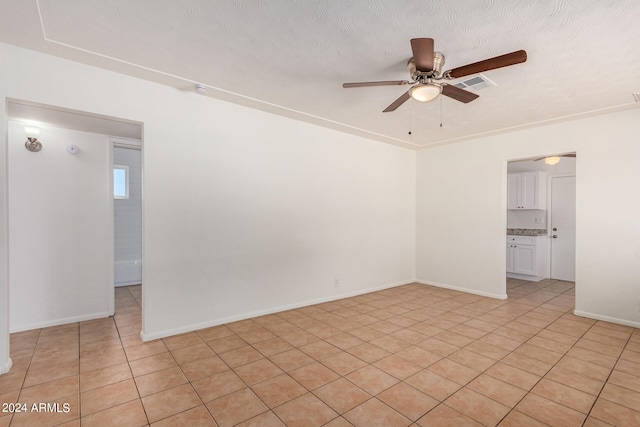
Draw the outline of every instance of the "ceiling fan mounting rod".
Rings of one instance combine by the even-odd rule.
[[[414,79],[415,83],[424,84],[431,84],[433,80],[440,80],[438,79],[428,75],[416,75]]]

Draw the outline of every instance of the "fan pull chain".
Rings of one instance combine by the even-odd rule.
[[[412,134],[412,121],[413,116],[412,111],[413,101],[412,103],[410,99],[409,106],[409,130],[408,134],[411,138]]]
[[[442,106],[443,98],[444,97],[440,96],[440,128],[444,127],[443,126],[442,121]]]

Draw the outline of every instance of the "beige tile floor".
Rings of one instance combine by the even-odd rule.
[[[573,316],[574,283],[547,280],[539,283],[508,280],[508,300],[504,301],[415,284],[215,327],[145,343],[139,341],[141,287],[117,288],[116,317],[12,334],[10,352],[15,365],[8,374],[0,376],[0,402],[59,403],[62,412],[0,413],[0,426],[234,426],[440,426],[542,426],[635,426],[640,425],[640,330]]]

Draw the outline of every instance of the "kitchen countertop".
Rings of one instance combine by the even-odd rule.
[[[507,235],[526,236],[546,236],[547,234],[547,230],[545,229],[528,229],[518,228],[515,228],[511,229],[507,229]]]

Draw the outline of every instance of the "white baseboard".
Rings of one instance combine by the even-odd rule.
[[[577,316],[585,317],[589,318],[608,322],[636,328],[640,328],[640,322],[623,319],[607,316],[602,315],[578,310],[574,310],[574,314]]]
[[[369,288],[318,299],[310,300],[298,303],[245,313],[237,315],[220,318],[205,322],[185,326],[178,328],[150,333],[140,332],[141,341],[149,341],[170,336],[219,325],[242,320],[308,306],[338,300],[378,291],[417,282],[413,280],[397,282],[377,287]]]
[[[12,359],[9,357],[5,364],[0,365],[0,375],[7,373],[11,369],[12,365]]]
[[[548,278],[549,277],[527,275],[512,273],[507,273],[506,276],[507,278],[511,278],[523,280],[533,282],[539,282],[543,280]]]
[[[507,294],[498,294],[480,291],[473,289],[443,284],[431,281],[421,280],[419,279],[415,281],[421,284],[443,288],[472,294],[497,299],[503,300],[507,299]]]
[[[36,322],[28,324],[18,326],[10,329],[10,333],[20,332],[30,330],[43,328],[71,323],[79,322],[101,318],[109,317],[110,313],[107,311],[104,312],[94,313],[71,317],[44,321],[40,322]]]
[[[132,280],[134,281],[120,282],[116,283],[115,282],[114,287],[121,287],[137,285],[141,285],[141,280]]]

